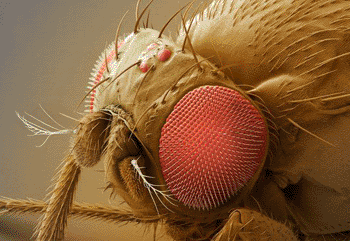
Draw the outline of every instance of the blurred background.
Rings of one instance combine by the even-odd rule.
[[[26,198],[43,199],[59,164],[70,148],[70,136],[53,136],[40,148],[46,137],[28,137],[29,132],[17,117],[15,111],[22,115],[26,112],[42,120],[54,125],[40,108],[39,103],[55,119],[67,128],[74,128],[77,123],[59,114],[63,113],[78,119],[82,117],[77,112],[83,112],[83,106],[76,109],[84,95],[91,70],[105,46],[114,40],[115,32],[119,22],[124,13],[129,10],[120,33],[128,33],[132,31],[135,21],[135,12],[136,0],[128,1],[62,0],[33,0],[29,1],[17,0],[2,0],[0,4],[0,131],[1,138],[0,150],[0,196],[25,199]],[[144,233],[145,227],[133,225],[119,226],[109,223],[70,219],[65,240],[114,240],[143,241],[152,240],[152,232]],[[0,220],[0,240],[29,240],[40,215],[1,215]],[[84,169],[78,186],[77,201],[91,203],[108,203],[109,192],[102,193],[101,188],[105,186],[103,173],[95,171],[102,168],[101,164],[94,169]],[[151,7],[150,21],[158,31],[172,14],[190,0],[155,0]],[[168,29],[174,37],[180,21],[177,17]],[[118,205],[121,200],[112,200],[112,205]],[[148,3],[143,1],[140,10]],[[169,240],[165,237],[159,240]]]

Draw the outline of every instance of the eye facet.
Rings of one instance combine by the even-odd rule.
[[[168,117],[162,129],[159,147],[159,157],[163,176],[168,188],[176,198],[185,205],[195,209],[212,209],[224,203],[246,185],[263,163],[266,155],[268,138],[268,129],[263,116],[253,104],[239,92],[229,88],[218,86],[203,86],[188,93],[175,105],[174,109]]]

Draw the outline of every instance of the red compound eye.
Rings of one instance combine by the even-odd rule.
[[[267,145],[268,130],[264,120],[259,111],[252,105],[250,101],[237,91],[228,88],[217,86],[204,86],[196,89],[186,94],[175,106],[162,129],[159,148],[160,163],[163,175],[168,188],[177,199],[185,205],[197,209],[212,209],[224,203],[246,184],[254,175],[264,161]]]

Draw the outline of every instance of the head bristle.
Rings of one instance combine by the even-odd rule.
[[[160,31],[158,38],[162,38],[161,37],[164,31],[168,25],[178,14],[179,13],[187,6],[191,3],[186,4],[184,7],[183,7],[178,10],[166,23]]]
[[[184,30],[186,34],[185,40],[186,39],[187,39],[190,46],[190,48],[192,52],[194,58],[197,63],[199,69],[202,69],[199,62],[196,54],[192,45],[189,35],[189,29],[186,28],[185,20],[184,19],[182,14],[181,13],[182,22]]]
[[[138,0],[136,6],[135,17],[135,21],[137,21],[139,17],[139,8],[141,1],[142,0]]]
[[[115,59],[118,60],[118,42],[119,36],[121,25],[122,24],[124,19],[128,12],[129,11],[126,11],[121,20],[119,24],[118,25],[117,32],[116,30],[115,45]]]
[[[151,0],[149,3],[138,17],[135,24],[134,31],[135,35],[137,33],[140,21],[143,15],[154,0]]]

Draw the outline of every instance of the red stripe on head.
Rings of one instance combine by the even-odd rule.
[[[98,84],[100,82],[103,75],[107,68],[106,67],[106,61],[107,63],[107,64],[111,62],[114,57],[115,59],[115,50],[112,50],[108,56],[107,57],[107,61],[104,60],[101,65],[101,66],[97,73],[94,77],[95,78],[94,82],[94,86]],[[93,90],[90,95],[90,106],[89,108],[90,112],[93,112],[93,108],[96,91],[97,90]],[[119,49],[124,43],[124,41],[120,41],[118,44],[117,48]]]

